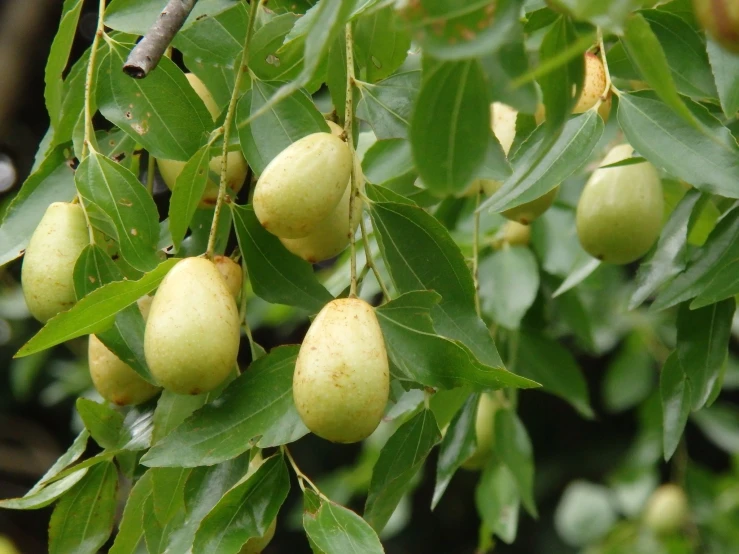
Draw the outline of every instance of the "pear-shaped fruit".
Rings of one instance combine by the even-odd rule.
[[[585,55],[585,71],[582,92],[573,110],[575,114],[582,113],[592,108],[605,93],[606,83],[606,78],[605,69],[602,62],[598,56],[588,51]]]
[[[462,465],[463,469],[475,470],[483,468],[492,454],[494,442],[494,417],[499,406],[491,393],[483,393],[480,397],[477,409],[475,427],[477,448],[474,454],[467,459]]]
[[[344,250],[349,243],[351,237],[356,231],[361,219],[363,204],[361,197],[357,196],[352,207],[351,220],[350,225],[350,205],[351,187],[348,183],[338,204],[327,218],[321,222],[317,228],[306,237],[295,239],[280,239],[283,245],[291,252],[311,263],[315,263],[332,258]],[[364,178],[359,160],[355,158],[355,174],[358,184],[357,189],[362,192],[364,188]]]
[[[293,394],[298,413],[305,424],[316,435],[334,442],[351,443],[365,439],[376,429],[382,417],[389,395],[389,365],[383,337],[374,309],[362,299],[348,298],[331,301],[319,312],[309,329],[299,351],[293,381]]]
[[[352,159],[348,145],[335,135],[328,133],[313,133],[291,144],[270,162],[260,177],[254,191],[253,204],[256,215],[263,227],[280,238],[303,238],[316,230],[321,222],[327,218],[338,204],[346,188],[351,173]]]
[[[494,248],[499,249],[506,245],[515,246],[525,246],[529,244],[531,235],[531,227],[528,225],[521,224],[515,221],[508,221],[498,233],[494,239],[492,244]]]
[[[238,310],[234,298],[219,271],[211,261],[201,258],[187,258],[177,263],[170,271],[160,285],[154,298],[146,326],[144,346],[146,360],[153,376],[165,388],[179,394],[198,394],[213,390],[226,379],[235,366],[239,347],[240,329]]]
[[[635,164],[595,170],[583,189],[577,208],[576,220],[578,236],[583,247],[589,254],[607,263],[622,264],[630,263],[644,255],[657,239],[661,230],[664,206],[662,189],[659,174],[650,162]],[[602,162],[603,167],[632,157],[633,148],[626,143],[612,149]]]
[[[264,535],[260,537],[252,537],[244,544],[238,554],[260,554],[269,544],[274,536],[276,528],[276,519],[271,522]]]
[[[238,298],[243,285],[243,272],[240,265],[227,256],[218,255],[213,257],[213,262],[223,278],[228,288],[234,297],[234,298]]]
[[[732,52],[739,53],[739,3],[735,0],[693,0],[695,14],[702,27],[723,47]]]
[[[89,235],[83,210],[80,205],[61,202],[56,202],[49,206],[31,237],[23,261],[21,277],[23,291],[28,308],[32,315],[41,322],[45,322],[62,311],[70,309],[76,302],[73,275],[75,264],[81,252],[89,243]]]
[[[230,151],[227,155],[227,170],[226,179],[228,188],[235,194],[242,188],[247,172],[247,165],[241,151]],[[157,159],[157,165],[162,178],[169,189],[174,190],[175,183],[185,166],[185,162],[175,160]],[[209,112],[214,119],[219,115],[219,109],[213,97],[199,78],[190,72],[186,76],[192,87],[204,103]],[[200,207],[210,207],[216,204],[218,193],[218,181],[209,178],[204,192],[200,202]],[[209,165],[210,172],[220,177],[222,156],[216,156],[210,160]]]
[[[643,517],[645,525],[658,534],[669,534],[678,531],[686,522],[689,512],[688,500],[684,491],[678,486],[674,484],[665,484],[656,489],[648,500]]]

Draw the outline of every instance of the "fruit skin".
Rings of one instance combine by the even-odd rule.
[[[243,285],[243,272],[240,265],[227,256],[218,255],[213,257],[213,262],[224,280],[229,290],[235,298],[238,298]]]
[[[693,0],[694,10],[697,18],[702,27],[723,47],[732,52],[739,53],[739,4],[734,0]]]
[[[316,230],[305,237],[296,239],[279,238],[283,245],[292,253],[311,263],[315,263],[333,258],[344,250],[350,241],[350,237],[355,233],[360,222],[362,214],[363,204],[361,197],[356,197],[352,208],[350,228],[349,208],[351,192],[351,188],[348,183],[338,204],[327,218],[320,223]],[[357,190],[363,191],[365,182],[359,160],[355,158],[355,174],[358,180]]]
[[[59,313],[70,309],[76,302],[73,275],[75,264],[82,251],[89,243],[89,235],[83,210],[80,205],[60,202],[50,204],[31,237],[23,259],[21,278],[23,292],[30,313],[38,320],[44,323]]]
[[[238,151],[230,151],[227,155],[227,186],[235,195],[242,188],[247,172],[247,165],[242,153]],[[163,159],[157,159],[157,165],[162,178],[169,189],[174,190],[176,180],[186,165],[186,162]],[[219,109],[213,97],[199,78],[190,72],[186,76],[192,87],[204,103],[214,120],[219,114]],[[216,203],[218,192],[218,182],[209,178],[199,205],[202,208],[213,207]],[[222,156],[216,156],[209,161],[209,170],[220,177]]]
[[[544,195],[531,201],[501,212],[503,216],[513,221],[515,221],[523,225],[528,225],[536,219],[548,209],[553,204],[558,192],[559,187],[555,187]],[[497,191],[503,184],[499,181],[483,180],[483,186],[486,194],[491,195]]]
[[[528,225],[524,225],[514,221],[508,221],[503,227],[493,241],[492,246],[496,249],[502,248],[506,245],[515,246],[526,246],[529,244],[531,235],[531,227]]]
[[[252,537],[247,541],[239,552],[239,554],[260,554],[270,543],[275,533],[277,520],[275,519],[271,523],[262,537]]]
[[[12,541],[4,535],[0,535],[0,554],[20,554]]]
[[[94,386],[101,396],[106,400],[120,406],[140,404],[151,398],[161,389],[147,382],[127,364],[121,360],[111,351],[94,335],[89,335],[88,358],[90,372]],[[153,297],[145,296],[137,301],[143,317],[147,319]]]
[[[209,260],[202,258],[186,258],[177,263],[162,281],[154,298],[145,331],[144,346],[146,360],[153,376],[164,388],[179,394],[198,394],[213,390],[226,379],[235,366],[239,348],[240,330],[238,311],[235,300],[216,266]]]
[[[389,365],[383,336],[373,308],[363,300],[355,298],[335,299],[324,306],[311,325],[300,348],[293,380],[293,396],[298,413],[305,424],[313,433],[332,442],[345,443],[359,442],[369,436],[379,424],[388,400],[389,390]]]
[[[470,470],[478,470],[484,467],[492,454],[494,443],[494,420],[498,405],[491,393],[483,393],[480,397],[477,409],[475,427],[477,446],[476,452],[464,462],[461,467]]]
[[[280,238],[303,238],[316,230],[321,222],[327,218],[338,204],[348,183],[353,161],[348,145],[338,137],[329,133],[315,133],[302,138],[290,145],[271,161],[260,177],[254,191],[253,204],[256,215],[263,227]]]
[[[598,56],[588,51],[585,55],[585,72],[582,92],[573,110],[573,114],[583,113],[595,106],[599,99],[604,95],[606,86],[606,78],[605,69],[602,62]]]
[[[664,207],[662,188],[658,173],[650,162],[596,170],[585,185],[577,207],[576,221],[577,231],[582,246],[591,255],[607,263],[627,264],[643,256],[658,238],[661,230]],[[609,165],[628,158],[633,154],[633,148],[626,143],[612,149],[603,160],[602,165]]]
[[[688,500],[683,490],[675,484],[665,484],[656,489],[649,498],[643,516],[644,524],[658,534],[669,534],[678,531],[685,523],[689,514]]]

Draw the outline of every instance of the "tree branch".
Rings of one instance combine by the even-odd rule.
[[[134,47],[123,67],[125,73],[134,78],[143,78],[156,67],[168,47],[194,7],[197,0],[169,0],[167,4],[157,19],[148,31],[144,38]]]

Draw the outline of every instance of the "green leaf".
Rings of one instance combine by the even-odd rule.
[[[436,480],[431,506],[432,510],[437,506],[457,469],[476,451],[476,436],[475,425],[479,395],[474,394],[469,396],[462,407],[455,415],[449,424],[441,442],[437,465]]]
[[[272,159],[294,142],[310,134],[321,132],[330,132],[328,125],[305,90],[298,90],[275,105],[267,112],[251,121],[248,125],[238,123],[241,146],[245,157],[256,174],[260,175]],[[267,82],[255,80],[251,90],[239,102],[237,112],[237,122],[246,121],[268,102],[283,83]]]
[[[302,51],[291,57],[289,52],[287,57],[277,58],[277,52],[282,46],[286,35],[292,29],[299,17],[294,13],[285,13],[272,18],[254,32],[250,46],[249,59],[249,68],[260,80],[267,81],[277,80],[284,81],[289,80],[290,76],[285,76],[283,73],[293,71],[302,61]],[[272,10],[276,6],[270,6]]]
[[[568,402],[584,417],[589,419],[594,417],[590,403],[587,385],[578,365],[571,353],[557,342],[538,332],[527,330],[521,330],[517,349],[518,359],[516,366],[517,371],[522,375],[535,380],[543,385],[543,391],[551,393],[562,398]]]
[[[448,231],[434,218],[423,210],[413,206],[387,202],[374,202],[370,208],[374,230],[377,237],[381,253],[396,289],[401,293],[422,290],[434,290],[442,296],[441,302],[430,310],[435,330],[444,337],[463,342],[482,363],[495,368],[504,367],[487,327],[475,312],[475,291],[471,274],[459,249],[450,236]],[[372,198],[372,189],[368,187],[368,195]]]
[[[691,398],[692,394],[690,384],[681,365],[676,351],[667,358],[660,374],[660,396],[662,405],[663,433],[662,441],[665,460],[669,460],[674,453],[680,441],[691,410]]]
[[[156,20],[167,3],[167,0],[112,0],[105,12],[105,24],[109,27],[127,33],[138,35],[144,35]],[[213,16],[234,5],[232,0],[200,0],[195,6],[182,28],[183,33],[191,24],[208,16]]]
[[[184,421],[196,410],[200,408],[211,399],[217,397],[218,390],[203,394],[191,396],[180,395],[166,390],[164,390],[158,400],[153,419],[152,443],[156,443],[161,440]]]
[[[159,260],[156,254],[156,246],[159,233],[157,208],[153,200],[146,190],[131,172],[119,164],[96,152],[92,152],[82,161],[75,174],[76,186],[85,203],[87,209],[97,216],[101,216],[113,226],[120,253],[124,260],[133,267],[141,271],[149,271],[156,267]]]
[[[154,411],[150,404],[130,407],[125,417],[121,434],[118,444],[119,449],[134,451],[148,449],[151,445],[151,439],[153,428],[153,419]]]
[[[400,376],[432,387],[451,388],[468,385],[478,390],[508,386],[522,388],[536,387],[536,383],[512,373],[498,366],[489,366],[479,362],[468,348],[461,343],[436,334],[431,321],[430,311],[437,307],[438,295],[431,291],[416,291],[406,293],[382,306],[376,310],[383,333],[390,360],[400,372]]]
[[[238,377],[226,388],[217,401],[206,405],[151,448],[142,459],[141,463],[150,467],[191,467],[216,464],[235,457],[250,448],[250,441],[260,436],[269,434],[271,440],[260,442],[261,447],[276,446],[297,440],[308,432],[300,420],[295,408],[292,396],[292,380],[298,346],[283,346],[273,350],[266,356],[252,363],[249,369]]]
[[[88,48],[72,66],[63,82],[53,86],[55,88],[61,85],[58,112],[58,116],[54,123],[52,144],[57,145],[63,144],[73,139],[75,128],[78,124],[83,124],[84,114],[84,90],[90,54],[90,50]],[[107,43],[99,46],[95,63],[95,71],[99,69],[101,58],[105,57],[107,50]],[[97,110],[94,97],[90,99],[92,103],[91,109]]]
[[[533,517],[538,517],[534,497],[534,472],[533,449],[531,442],[525,427],[514,411],[510,409],[496,411],[495,418],[494,444],[496,454],[512,473],[517,484],[519,493],[524,506]]]
[[[210,145],[205,145],[196,152],[184,166],[176,179],[169,205],[169,229],[176,252],[177,251],[189,227],[209,179]]]
[[[659,168],[665,169],[668,173],[684,180],[704,192],[735,198],[739,197],[739,147],[730,132],[702,106],[686,98],[685,103],[703,127],[700,131],[676,117],[670,108],[649,91],[623,94],[619,97],[618,120],[630,144],[643,156]]]
[[[687,269],[667,285],[660,293],[650,307],[654,310],[662,310],[698,296],[696,300],[691,304],[692,308],[702,307],[719,301],[735,294],[739,281],[731,269],[739,252],[739,208],[735,207],[724,215],[710,235],[705,244],[691,261]]]
[[[728,117],[733,117],[736,112],[739,111],[739,55],[733,54],[722,48],[712,39],[708,38],[707,43],[707,51],[719,96],[724,114]]]
[[[107,462],[96,465],[90,469],[84,479],[77,484],[74,489],[64,496],[54,509],[49,526],[49,554],[56,554],[96,554],[108,538],[112,530],[116,507],[117,469],[113,463]]]
[[[83,3],[81,0],[65,0],[57,33],[52,43],[47,59],[45,70],[45,87],[44,94],[46,105],[51,121],[52,127],[56,127],[61,114],[63,84],[62,75],[67,65]]]
[[[108,449],[113,449],[118,445],[119,439],[123,425],[123,416],[108,406],[83,398],[78,398],[76,402],[76,408],[85,426],[88,430],[95,441],[102,447]]]
[[[113,545],[108,554],[135,554],[140,541],[144,534],[143,528],[144,522],[144,512],[143,508],[146,504],[153,491],[152,480],[152,470],[147,470],[133,486],[128,497]]]
[[[641,403],[652,392],[654,385],[653,359],[649,352],[645,339],[635,332],[626,339],[616,355],[608,365],[602,387],[605,407],[612,412],[620,412],[634,407]]]
[[[679,362],[691,386],[692,398],[692,410],[697,410],[704,406],[718,378],[727,356],[733,316],[736,305],[733,297],[719,303],[692,310],[684,303],[679,307],[676,325],[677,329],[677,340],[676,349]]]
[[[612,527],[618,519],[613,502],[611,491],[606,487],[582,481],[575,481],[566,488],[555,511],[554,518],[555,527],[560,537],[568,544],[572,546],[583,546],[593,543],[605,535]]]
[[[407,140],[399,139],[386,139],[375,142],[367,151],[362,161],[363,172],[367,181],[377,185],[382,185],[401,178],[412,176],[414,169],[410,145]]]
[[[391,4],[383,8],[358,18],[353,33],[355,52],[355,59],[360,68],[359,77],[363,80],[373,83],[390,76],[402,65],[406,58],[411,45],[410,33],[399,24],[397,13]]]
[[[29,491],[26,496],[33,494],[41,490],[44,486],[61,472],[65,468],[80,458],[86,449],[89,436],[89,432],[84,428],[75,439],[72,444],[65,453],[61,455],[39,480]]]
[[[310,264],[289,252],[276,237],[264,229],[257,219],[252,206],[231,205],[239,246],[244,257],[252,286],[256,295],[271,303],[285,304],[300,307],[312,313],[318,312],[325,304],[333,299],[330,293],[318,282]]]
[[[523,33],[519,32],[509,37],[508,43],[504,44],[497,53],[483,57],[480,62],[487,79],[490,97],[508,105],[524,113],[533,113],[537,110],[538,98],[535,83],[531,81],[517,86],[512,85],[514,81],[529,72],[529,62],[524,45]]]
[[[197,532],[193,547],[194,551],[205,554],[238,554],[248,539],[255,537],[262,537],[276,517],[280,508],[287,496],[290,486],[290,480],[284,460],[281,455],[275,455],[265,461],[250,478],[228,491],[213,509],[203,520]]]
[[[185,484],[192,470],[188,468],[170,468],[152,468],[146,472],[151,474],[152,485],[152,504],[154,515],[161,525],[165,525],[171,521],[176,515],[178,511],[184,508],[184,490]]]
[[[576,19],[580,21],[588,21],[594,24],[616,32],[620,30],[623,23],[629,14],[643,5],[642,0],[614,0],[607,2],[603,2],[596,0],[556,0],[556,2]]]
[[[18,510],[30,510],[39,509],[47,506],[69,491],[73,487],[85,476],[88,470],[83,468],[42,487],[31,489],[25,496],[18,498],[13,498],[0,500],[0,508]]]
[[[731,454],[739,454],[739,411],[735,405],[727,403],[717,403],[712,406],[701,410],[692,414],[691,419],[712,442],[725,451]]]
[[[367,554],[383,554],[384,550],[376,534],[367,522],[352,511],[326,499],[321,499],[319,507],[315,509],[306,509],[303,514],[303,525],[313,548],[314,552],[318,549],[325,554],[346,554],[352,552]]]
[[[374,466],[363,518],[378,532],[382,531],[405,493],[409,490],[413,478],[421,468],[432,449],[442,439],[433,414],[430,410],[423,410],[399,427],[382,448],[379,458]]]
[[[0,221],[0,267],[22,255],[34,230],[35,230],[49,205],[54,202],[71,201],[75,195],[74,174],[66,159],[69,153],[61,146],[48,152],[39,166],[26,180],[19,191],[5,210]]]
[[[197,60],[199,64],[211,64],[218,67],[223,71],[233,71],[233,63],[236,59],[240,59],[247,30],[248,22],[248,12],[246,4],[241,2],[228,2],[228,9],[207,17],[199,18],[186,28],[175,35],[173,45],[182,52],[185,58],[193,61]]]
[[[666,56],[661,44],[647,21],[641,13],[631,14],[627,21],[624,34],[621,40],[629,57],[644,79],[664,102],[668,106],[686,122],[700,130],[691,111],[685,105],[682,99],[678,94]]]
[[[590,276],[597,269],[601,266],[600,260],[594,258],[588,254],[581,252],[566,278],[556,290],[552,293],[552,297],[556,298],[574,288]]]
[[[518,526],[520,498],[515,479],[508,468],[500,462],[494,461],[486,466],[475,490],[475,502],[477,510],[485,526],[497,535],[504,543],[511,544],[515,540]]]
[[[532,252],[527,248],[509,247],[498,251],[483,259],[479,266],[479,293],[483,312],[499,325],[509,329],[517,329],[523,317],[535,300],[539,285],[539,274],[536,260]]]
[[[489,108],[484,77],[478,61],[439,63],[424,79],[411,119],[410,138],[415,164],[427,188],[437,196],[463,192],[472,181],[484,160],[488,139],[491,135]]]
[[[120,70],[129,54],[129,49],[117,43],[111,43],[110,52],[102,64],[98,74],[96,95],[100,111],[106,118],[127,133],[157,158],[188,161],[205,141],[213,126],[213,121],[203,102],[191,86],[181,70],[167,57],[162,58],[157,67],[144,79],[132,79]]]
[[[134,281],[119,281],[108,284],[96,290],[78,302],[73,308],[54,317],[16,353],[15,357],[23,357],[86,334],[95,334],[106,330],[113,322],[115,314],[135,302],[142,296],[156,288],[172,266],[180,260],[171,259],[161,263],[156,269],[144,275],[141,279]]]
[[[147,498],[143,507],[143,519],[144,535],[147,552],[150,554],[163,554],[167,551],[169,542],[176,531],[181,529],[185,518],[185,514],[184,510],[178,511],[175,517],[169,521],[163,524],[155,517],[154,510],[154,500],[153,495]]]
[[[357,117],[368,122],[379,140],[396,138],[401,139],[407,139],[412,111],[421,83],[421,72],[416,70],[395,74],[375,84],[360,81],[356,83],[361,94],[361,99],[357,106]]]
[[[479,210],[498,212],[535,200],[556,187],[563,181],[583,168],[589,160],[603,132],[604,124],[596,112],[591,110],[567,120],[559,137],[548,149],[547,127],[542,125],[526,140],[516,152],[512,160],[513,172],[496,193],[482,203]],[[545,152],[542,157],[542,148]]]

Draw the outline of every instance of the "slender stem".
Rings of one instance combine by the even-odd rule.
[[[287,458],[297,477],[301,490],[305,491],[305,487],[304,484],[307,483],[320,498],[330,501],[318,488],[300,469],[297,465],[288,448],[284,445],[280,448]]]
[[[219,189],[215,208],[213,221],[211,226],[206,254],[208,258],[212,259],[214,253],[219,217],[226,194],[228,151],[231,128],[239,95],[242,77],[248,70],[249,47],[253,34],[259,6],[262,0],[251,0],[248,25],[241,61],[236,76],[223,127],[223,141]]]
[[[351,23],[347,23],[345,27],[346,55],[346,69],[347,75],[344,130],[352,161],[350,181],[351,191],[349,203],[349,215],[350,253],[350,289],[349,298],[357,296],[357,274],[355,232],[352,228],[352,216],[354,209],[354,205],[357,200],[358,192],[357,179],[354,162],[353,127],[353,94],[354,80],[353,39]]]
[[[248,271],[244,260],[242,258],[242,275],[243,275],[241,291],[241,299],[239,315],[242,326],[250,344],[250,349],[252,356],[252,360],[256,359],[256,349],[255,344],[247,317],[247,300],[246,287],[248,280]]]
[[[475,292],[475,306],[478,317],[481,317],[481,309],[479,295],[479,280],[478,276],[479,258],[479,240],[480,214],[478,210],[481,198],[481,190],[478,190],[476,196],[475,211],[473,217],[473,248],[472,269]]]
[[[153,190],[155,167],[155,160],[151,153],[148,153],[147,174],[146,189],[150,196],[153,195]]]
[[[364,219],[360,219],[360,226],[365,252],[366,260],[366,264],[372,271],[382,291],[384,297],[387,302],[392,298],[388,289],[383,280],[375,263],[374,262]]]

